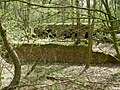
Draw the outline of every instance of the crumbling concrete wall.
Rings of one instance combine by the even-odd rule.
[[[52,63],[56,62],[65,63],[71,63],[73,64],[78,63],[76,64],[82,63],[86,63],[88,58],[88,47],[86,46],[70,46],[62,45],[52,44],[40,45],[28,44],[24,44],[20,46],[15,49],[17,52],[19,57],[20,57],[22,64],[28,63],[32,63],[36,61],[35,60],[39,59],[39,63],[42,62],[48,62]],[[91,63],[117,63],[118,61],[113,56],[105,54],[101,52],[93,52],[92,60]],[[10,61],[10,59],[7,53],[6,55],[6,61]]]

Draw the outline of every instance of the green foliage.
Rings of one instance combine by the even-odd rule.
[[[117,76],[120,76],[120,70],[119,70],[113,75]]]
[[[47,75],[48,75],[54,72],[61,72],[63,68],[67,67],[65,66],[63,67],[55,67],[57,68],[53,67],[43,67],[39,68],[41,67],[36,67],[34,71],[34,72],[39,73],[43,72]]]
[[[34,70],[35,73],[39,73],[42,72],[43,69],[39,67],[36,67]]]
[[[5,29],[7,30],[7,34],[10,41],[18,43],[25,40],[26,41],[28,40],[26,39],[31,39],[31,36],[30,36],[33,32],[34,28],[39,27],[37,28],[41,29],[40,26],[44,23],[51,23],[55,24],[59,23],[63,23],[64,20],[64,23],[72,23],[72,21],[76,21],[75,19],[71,19],[73,18],[71,17],[76,18],[76,9],[68,8],[44,8],[36,7],[29,5],[24,4],[24,3],[17,2],[13,2],[9,3],[9,1],[7,4],[9,8],[1,8],[0,10],[0,14],[2,15],[7,12],[2,12],[5,11],[11,11],[7,13],[7,15],[3,16],[6,18],[4,19],[5,25]],[[50,3],[49,0],[45,0],[45,2],[37,0],[37,1],[30,0],[29,2],[32,3],[37,3],[41,5],[50,6],[48,7],[54,6],[58,7],[63,5],[67,6],[71,5],[71,1],[67,0],[64,1],[60,0],[52,0]],[[105,29],[107,28],[107,23],[103,20],[107,20],[106,19],[105,15],[101,13],[96,11],[97,12],[95,16],[95,18],[99,18],[95,20],[95,26],[96,28]],[[82,18],[87,17],[87,11],[82,9],[83,10],[79,10],[80,12],[80,17]],[[96,8],[101,10],[104,11],[104,8],[99,5],[101,5],[101,2],[96,3],[100,6]],[[81,23],[86,23],[87,21],[87,19],[81,19]],[[85,7],[81,0],[80,2],[80,7]],[[119,16],[115,16],[118,17],[120,16],[119,14],[119,10],[118,10],[116,15],[118,15]],[[115,4],[111,3],[111,0],[109,0],[109,4],[110,2],[112,6],[113,5]],[[118,2],[117,1],[117,6],[119,6]],[[75,7],[75,2],[73,4]],[[4,5],[5,4],[1,5],[4,6]],[[112,8],[111,10],[113,10]]]
[[[52,84],[52,89],[50,90],[59,90],[53,85]]]
[[[0,79],[4,79],[4,77],[0,77]]]
[[[85,76],[81,76],[83,75],[80,76],[74,79],[76,80],[72,81],[77,84],[81,84],[82,83],[84,87],[87,87],[88,83],[85,78]]]

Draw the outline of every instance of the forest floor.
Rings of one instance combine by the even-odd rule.
[[[22,74],[21,78],[20,85],[17,90],[120,90],[120,65],[118,64],[92,64],[85,72],[81,74],[81,73],[85,66],[84,64],[73,65],[67,64],[69,63],[59,64],[61,63],[47,64],[44,63],[37,65],[35,69],[26,77],[25,76],[27,72],[31,69],[32,65],[28,64],[26,65],[22,65]],[[0,79],[0,88],[5,86],[9,84],[11,81],[14,75],[14,69],[13,65],[10,64],[5,62],[6,61],[1,58],[0,59],[0,66],[1,64],[0,70],[2,70],[1,76]],[[113,49],[113,45],[107,45],[109,44],[103,45],[99,44],[96,49],[96,46],[93,46],[93,51],[99,52],[103,52],[110,55],[115,56],[115,50]]]
[[[26,74],[30,69],[32,65],[22,65],[22,75],[19,90],[120,90],[120,65],[118,64],[103,64],[91,65],[85,72],[81,74],[82,70],[83,70],[85,65],[77,65],[61,64],[55,63],[57,64],[43,64],[37,65],[33,72],[28,76],[25,79],[24,77]],[[1,78],[2,86],[2,87],[8,85],[12,79],[14,70],[13,65],[11,65],[7,63],[3,60],[1,58],[2,72]]]

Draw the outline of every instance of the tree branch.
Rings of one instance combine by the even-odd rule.
[[[0,31],[2,39],[3,39],[4,45],[10,56],[13,62],[15,70],[14,71],[14,77],[10,84],[6,87],[5,87],[0,90],[14,90],[15,89],[14,86],[18,85],[20,81],[21,73],[21,67],[20,60],[17,54],[14,50],[13,48],[8,41],[6,36],[6,32],[3,28],[1,22],[0,23]]]
[[[102,13],[106,15],[109,15],[109,13],[107,13],[101,10],[95,9],[86,8],[82,8],[78,6],[69,5],[65,6],[47,6],[33,3],[30,3],[26,1],[20,0],[5,0],[1,2],[13,2],[17,1],[31,6],[36,6],[42,8],[73,8],[86,10],[93,11],[97,11]],[[115,20],[116,18],[117,17],[112,16]]]

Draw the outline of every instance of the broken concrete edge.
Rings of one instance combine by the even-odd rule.
[[[22,45],[18,45],[15,49],[18,53],[18,55],[21,59],[22,64],[25,64],[30,62],[31,63],[35,62],[37,60],[35,59],[40,59],[40,62],[37,63],[45,62],[43,63],[45,63],[49,62],[47,63],[57,63],[55,62],[62,63],[67,63],[76,64],[81,63],[79,64],[83,63],[82,64],[84,63],[85,64],[87,60],[88,46],[82,45],[77,46],[73,45],[67,45],[51,44],[41,44],[43,45],[37,44],[39,45],[33,44],[20,44]],[[100,64],[108,63],[112,63],[119,64],[119,62],[117,58],[116,57],[109,54],[105,54],[104,52],[93,52],[92,55],[92,59],[91,63]],[[5,60],[10,63],[10,59],[7,53],[6,55]],[[31,51],[28,50],[32,49],[31,50]]]

